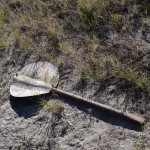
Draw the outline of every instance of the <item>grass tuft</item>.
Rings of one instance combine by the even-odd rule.
[[[14,9],[19,8],[23,5],[24,1],[22,0],[10,0],[9,5],[10,7]]]
[[[42,100],[41,105],[43,108],[49,112],[60,113],[64,110],[64,107],[62,103],[57,101],[50,101]]]

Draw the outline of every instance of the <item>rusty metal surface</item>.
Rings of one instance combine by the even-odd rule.
[[[10,88],[10,94],[15,97],[25,97],[38,95],[42,94],[49,93],[52,87],[54,87],[58,84],[59,76],[58,70],[56,66],[55,67],[52,63],[46,62],[45,62],[39,61],[41,62],[36,62],[28,65],[21,69],[14,77],[14,82],[12,86]]]

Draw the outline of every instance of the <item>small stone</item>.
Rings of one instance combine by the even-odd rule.
[[[116,88],[117,87],[112,85],[108,87],[108,90],[110,94],[113,94],[115,92]]]

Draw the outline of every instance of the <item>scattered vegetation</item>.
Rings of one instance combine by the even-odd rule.
[[[64,109],[64,107],[62,103],[57,101],[50,101],[42,100],[41,102],[41,106],[46,110],[50,112],[57,113],[61,113]]]
[[[142,95],[144,95],[142,101],[145,97],[149,100],[150,94],[150,74],[149,47],[143,46],[143,45],[138,38],[143,39],[137,35],[143,36],[148,30],[148,24],[150,24],[150,4],[149,0],[63,0],[59,1],[51,0],[9,0],[0,2],[0,58],[4,50],[9,54],[9,47],[12,42],[15,44],[14,54],[17,48],[22,52],[23,51],[36,56],[40,59],[51,61],[58,65],[62,69],[67,67],[65,66],[71,66],[79,71],[79,82],[83,81],[87,83],[101,83],[107,80],[112,80],[114,84],[120,85],[124,88],[129,87],[128,93],[132,88]],[[45,110],[52,112],[61,112],[64,108],[63,104],[55,101],[47,101],[43,100],[41,103]],[[145,146],[143,144],[141,148],[144,150]]]
[[[0,48],[3,49],[12,41],[21,49],[38,56],[40,59],[49,60],[60,65],[70,60],[74,67],[80,70],[79,79],[91,82],[100,82],[113,77],[116,79],[124,80],[138,90],[145,93],[150,93],[149,87],[150,83],[149,71],[150,63],[148,60],[144,63],[143,58],[146,54],[146,49],[143,50],[139,44],[135,44],[134,35],[139,29],[143,31],[144,25],[149,23],[150,4],[147,0],[141,1],[137,0],[133,1],[125,0],[116,1],[96,0],[63,0],[60,2],[56,2],[52,0],[37,0],[33,1],[29,0],[26,1],[22,0],[10,0],[7,4],[4,0],[0,5]],[[109,35],[110,31],[118,35],[126,37],[124,44],[120,43],[119,38],[116,46],[113,42],[110,47],[106,42],[108,40],[107,36]],[[80,32],[84,38],[75,40],[74,35],[78,34]],[[133,36],[131,42],[126,35]],[[127,44],[126,41],[129,41]]]
[[[133,145],[133,150],[150,150],[150,148],[149,148],[146,146],[147,140],[146,136],[148,128],[148,122],[145,122],[145,123],[142,128],[141,138],[140,141],[140,145],[139,146],[135,143],[134,147]]]
[[[16,8],[20,8],[23,4],[24,1],[22,0],[10,0],[9,5],[11,8],[15,9]]]

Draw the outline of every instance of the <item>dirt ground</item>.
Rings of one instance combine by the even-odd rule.
[[[150,6],[148,0],[141,1],[137,0],[135,2],[127,0],[123,1],[100,1],[106,6],[99,11],[101,7],[92,1],[87,0],[87,6],[84,0],[77,1],[71,0],[36,0],[34,1],[14,0],[7,1],[0,1],[0,100],[0,150],[150,150],[150,92],[149,84],[150,74],[150,27],[149,18]],[[60,73],[60,81],[57,88],[82,96],[91,100],[105,104],[120,110],[138,115],[146,118],[147,122],[141,126],[128,120],[77,102],[69,98],[60,96],[52,93],[38,97],[20,98],[15,98],[10,95],[9,89],[13,81],[13,76],[23,67],[28,64],[39,60],[57,62]],[[50,112],[42,107],[40,103],[42,99],[49,101],[63,102],[64,110],[60,113]]]
[[[9,88],[12,83],[14,74],[28,63],[36,61],[37,58],[24,52],[21,52],[13,47],[9,47],[6,52],[7,56],[5,59],[1,58],[0,69],[1,78],[0,103],[1,101],[0,110],[0,150],[14,150],[18,149],[23,150],[29,149],[50,150],[122,150],[145,149],[150,147],[150,126],[147,122],[144,132],[139,125],[119,117],[107,113],[100,110],[97,110],[83,104],[78,103],[66,98],[47,95],[45,98],[51,101],[62,101],[65,108],[61,114],[53,113],[47,111],[42,108],[36,100],[38,97],[30,98],[12,98],[9,93]],[[132,106],[141,105],[139,100],[136,104],[135,102],[131,103],[128,95],[123,92],[116,92],[119,90],[112,83],[98,84],[97,85],[83,84],[82,86],[77,83],[78,70],[73,70],[67,74],[67,78],[61,79],[59,83],[58,88],[78,94],[87,98],[107,104],[119,109],[126,110],[130,112],[134,112],[135,114],[142,115],[142,105],[139,110]],[[14,59],[12,60],[9,56],[11,50]]]

